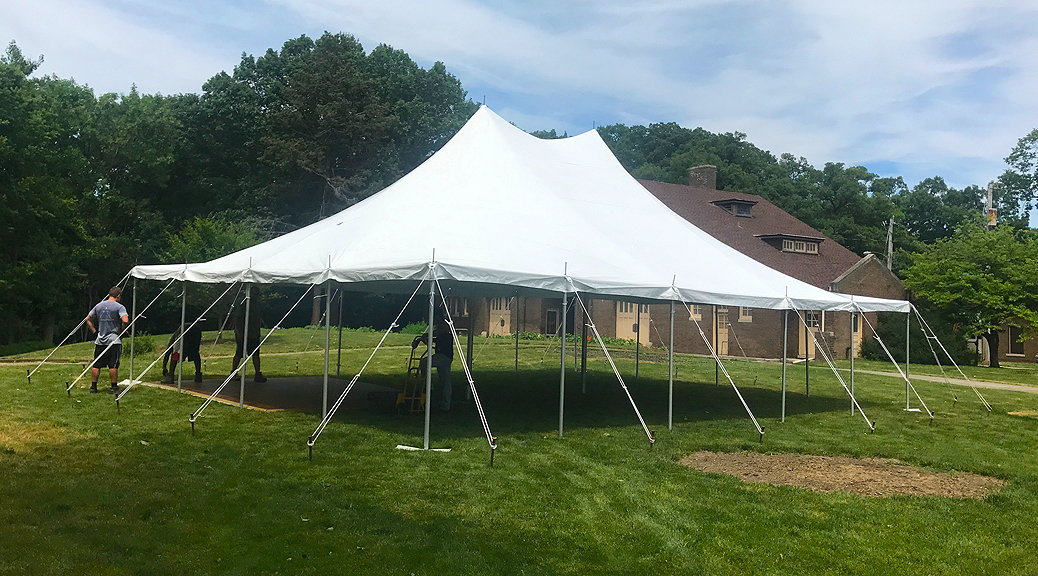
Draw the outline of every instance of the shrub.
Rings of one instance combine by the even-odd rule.
[[[407,325],[400,330],[400,333],[405,334],[421,334],[427,332],[428,328],[428,324],[422,320],[417,322],[413,322]]]
[[[133,352],[134,358],[153,355],[156,348],[155,340],[153,336],[145,332],[141,332],[136,334],[133,340]],[[124,346],[123,352],[128,354],[131,346]]]

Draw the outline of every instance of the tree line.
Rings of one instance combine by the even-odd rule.
[[[0,237],[4,247],[0,261],[0,344],[41,338],[52,342],[56,332],[65,332],[134,264],[207,260],[304,226],[338,211],[391,184],[438,150],[478,108],[441,61],[423,69],[404,52],[382,44],[368,53],[352,35],[326,33],[316,40],[301,35],[258,57],[244,54],[231,73],[217,72],[195,93],[170,95],[129,93],[99,95],[70,79],[36,74],[43,60],[26,57],[13,41],[0,59]],[[887,224],[894,219],[895,271],[907,273],[916,257],[942,242],[950,242],[967,222],[978,227],[983,191],[978,185],[954,190],[937,175],[909,188],[900,177],[881,178],[862,167],[829,162],[820,169],[790,154],[776,156],[753,145],[740,133],[717,134],[663,122],[646,126],[609,125],[598,130],[620,160],[635,177],[685,183],[689,167],[703,163],[718,166],[718,187],[760,195],[858,253],[885,253]],[[1022,139],[1007,159],[1010,166],[995,192],[1000,217],[1018,242],[1028,240],[1026,209],[1038,195],[1038,129]],[[543,137],[559,137],[553,130],[534,134]]]

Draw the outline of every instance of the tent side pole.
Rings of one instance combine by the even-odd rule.
[[[563,421],[564,409],[565,387],[565,377],[566,359],[565,354],[566,332],[566,317],[567,293],[563,291],[562,300],[562,309],[561,313],[562,323],[560,334],[561,338],[560,353],[561,364],[560,369],[560,384],[559,407],[559,437],[563,437]]]
[[[332,281],[329,279],[327,283],[325,303],[325,343],[322,407],[322,418],[327,415],[328,407],[329,362],[330,354],[330,319],[331,311]]]
[[[906,313],[906,363],[905,367],[906,387],[906,410],[910,408],[909,384],[910,352],[909,348],[910,344],[910,328],[911,314]]]
[[[788,310],[783,310],[783,334],[782,357],[782,380],[781,409],[781,422],[785,422],[786,406],[787,374],[786,376],[788,343]]]
[[[719,350],[720,343],[719,330],[719,326],[718,309],[717,304],[713,306],[714,325],[713,330],[715,344],[714,349],[715,351]],[[719,353],[715,357],[715,386],[719,384]]]
[[[428,312],[427,344],[428,346],[426,364],[425,418],[424,427],[424,450],[430,449],[430,426],[431,404],[432,403],[431,392],[433,363],[432,363],[434,347],[434,320],[435,276],[430,281],[429,301]]]
[[[129,380],[132,385],[134,378],[134,364],[135,342],[135,333],[136,321],[131,326],[131,339],[130,348],[129,371]],[[136,319],[136,302],[137,278],[134,278],[131,310],[132,318]]]
[[[850,381],[851,395],[853,398],[855,385],[855,353],[856,349],[855,344],[855,327],[856,313],[852,311],[851,314],[849,331],[850,329]],[[854,403],[852,399],[850,409],[851,415],[853,416],[855,412]]]
[[[518,373],[519,355],[519,340],[520,336],[519,331],[519,298],[520,297],[516,296],[516,320],[515,347],[515,372]]]
[[[473,327],[473,317],[471,312],[469,298],[464,298],[465,310],[467,314],[468,324],[466,342],[466,364],[469,370],[470,375],[474,368],[473,343],[474,345]],[[472,401],[473,397],[471,387],[467,385],[466,390],[466,401]]]
[[[341,364],[341,348],[343,327],[342,314],[344,295],[343,291],[340,289],[340,295],[338,303],[339,304],[338,313],[338,335],[337,358],[337,363],[336,376],[340,376]]]
[[[183,367],[185,362],[184,351],[184,343],[185,337],[184,333],[185,327],[186,305],[186,297],[187,283],[185,278],[183,285],[182,297],[181,320],[180,325],[179,356],[180,360],[177,367],[177,389],[179,394],[182,390],[182,379]]]
[[[809,326],[805,324],[804,348],[805,352],[805,393],[808,397],[810,395],[809,386],[809,375],[810,349],[809,338],[811,331]]]
[[[588,350],[587,343],[587,330],[590,319],[586,314],[583,318],[583,322],[581,334],[581,366],[582,394],[586,394],[587,368],[587,354]],[[593,301],[589,301],[589,307],[593,305]]]
[[[670,303],[670,321],[669,344],[669,376],[668,399],[668,429],[673,430],[673,403],[674,381],[674,329],[675,305],[672,300]]]
[[[243,328],[243,344],[242,353],[240,361],[244,364],[248,358],[247,352],[248,348],[249,327],[251,302],[251,282],[246,286],[246,295],[245,312]],[[244,405],[245,385],[247,366],[243,364],[240,368],[240,383],[239,406],[242,409]]]
[[[637,310],[636,315],[636,368],[635,379],[639,379],[640,353],[640,327],[641,307],[641,303],[636,303]]]

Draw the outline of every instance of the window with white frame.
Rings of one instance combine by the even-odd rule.
[[[752,308],[746,307],[739,307],[739,313],[738,322],[752,322]]]
[[[782,251],[787,252],[817,254],[819,245],[818,242],[804,240],[782,239]]]

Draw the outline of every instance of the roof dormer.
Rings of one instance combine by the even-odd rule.
[[[712,204],[720,207],[733,215],[743,217],[752,217],[752,208],[757,203],[756,201],[733,198],[729,199],[713,201]]]
[[[770,245],[783,252],[810,254],[818,255],[820,243],[824,241],[825,238],[780,233],[781,234],[773,234],[757,235],[757,237]]]

